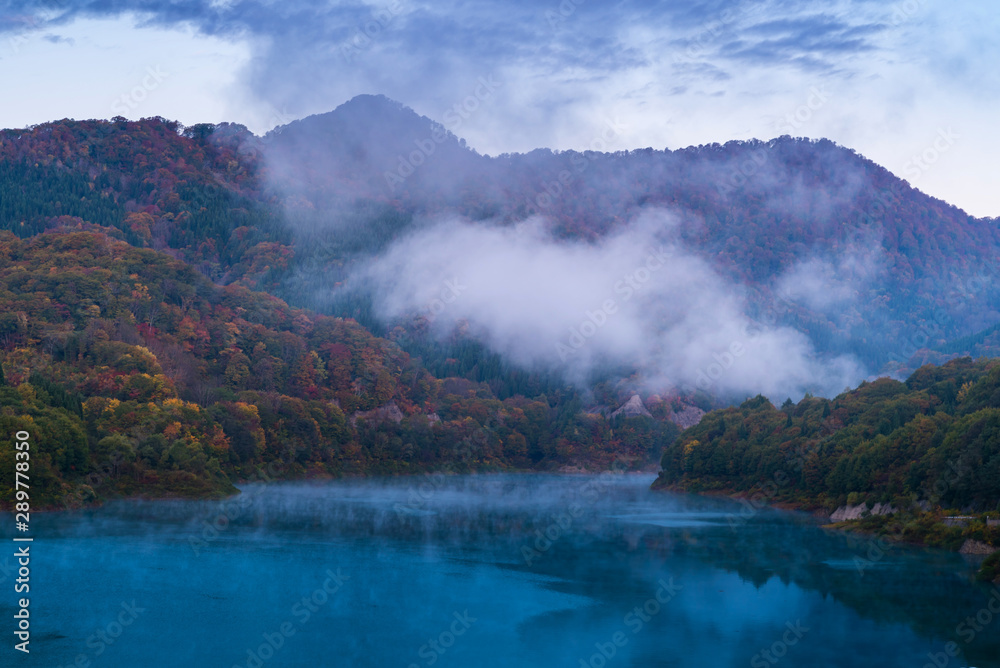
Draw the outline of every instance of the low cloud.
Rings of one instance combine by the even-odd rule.
[[[762,393],[776,400],[799,397],[806,392],[833,394],[861,380],[865,374],[851,357],[826,358],[818,356],[807,336],[791,327],[764,327],[747,316],[746,287],[729,282],[679,240],[683,221],[664,210],[646,210],[617,232],[597,244],[556,239],[549,232],[544,219],[534,218],[514,226],[491,225],[450,218],[431,223],[393,245],[358,278],[370,282],[380,316],[389,321],[416,316],[426,319],[433,336],[451,337],[457,328],[524,367],[559,371],[582,387],[606,369],[634,368],[651,392],[669,388],[704,389],[715,394],[735,396]]]
[[[828,313],[842,307],[845,302],[854,302],[859,294],[882,269],[882,247],[879,242],[865,247],[851,246],[842,254],[832,259],[823,257],[812,257],[797,263],[780,276],[776,284],[776,292],[787,300],[801,304],[813,310]]]

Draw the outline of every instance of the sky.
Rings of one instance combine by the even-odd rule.
[[[995,187],[1000,138],[994,124],[1000,95],[999,15],[992,3],[967,0],[901,0],[891,3],[862,0],[712,0],[665,3],[625,0],[613,4],[582,0],[437,1],[385,0],[371,3],[316,0],[5,0],[0,7],[0,78],[4,91],[0,127],[22,127],[62,118],[165,117],[187,123],[232,121],[260,133],[295,119],[331,110],[360,93],[384,94],[449,127],[481,153],[525,152],[535,148],[586,149],[611,126],[618,129],[610,149],[665,148],[785,135],[830,138],[876,161],[918,188],[978,216],[1000,216],[1000,188]]]

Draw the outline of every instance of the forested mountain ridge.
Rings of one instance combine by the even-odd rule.
[[[59,121],[21,130],[0,130],[0,227],[23,237],[54,228],[90,224],[114,229],[132,245],[170,251],[215,280],[227,283],[240,279],[247,269],[253,274],[254,257],[272,252],[271,266],[279,267],[290,257],[289,234],[257,188],[261,158],[245,142],[250,136],[247,130],[226,125],[185,127],[158,117],[134,122],[120,118],[109,121]]]
[[[40,474],[52,502],[114,457],[114,475],[100,475],[97,494],[139,489],[208,494],[277,462],[291,476],[427,470],[456,464],[462,469],[603,466],[620,454],[637,466],[656,459],[679,431],[669,420],[687,423],[714,404],[710,396],[682,396],[668,384],[652,389],[626,364],[610,366],[589,387],[572,386],[560,374],[518,365],[477,338],[476,324],[460,319],[444,339],[428,331],[426,313],[391,322],[376,312],[371,290],[345,288],[360,268],[437,217],[459,215],[476,225],[509,227],[537,213],[557,240],[599,247],[649,206],[671,211],[678,221],[679,244],[745,295],[748,316],[765,326],[785,326],[806,334],[818,354],[855,356],[869,371],[902,373],[922,360],[1000,354],[1000,283],[993,281],[1000,240],[997,219],[978,219],[921,193],[872,162],[829,141],[782,138],[665,150],[557,152],[542,149],[523,155],[481,156],[442,126],[382,97],[360,96],[332,112],[287,124],[260,138],[236,124],[182,126],[167,120],[60,121],[0,133],[0,229],[12,233],[2,239],[0,358],[6,377],[4,418],[13,429],[28,416],[53,438]],[[606,418],[638,392],[652,417]],[[477,440],[474,457],[454,449]]]
[[[603,416],[581,414],[579,403],[559,396],[497,400],[486,385],[457,378],[436,379],[394,343],[373,336],[354,321],[291,308],[275,297],[236,285],[216,286],[187,265],[156,251],[136,248],[98,232],[48,232],[21,240],[7,232],[0,237],[0,426],[7,434],[26,429],[32,437],[32,495],[37,505],[76,505],[115,494],[201,495],[231,491],[233,481],[261,476],[331,476],[439,470],[467,471],[512,468],[550,468],[566,464],[606,466],[615,458],[636,466],[646,465],[678,431],[672,424],[647,418],[607,421]],[[13,498],[14,449],[0,451],[0,485],[5,503]]]
[[[804,331],[820,353],[854,355],[873,373],[890,371],[903,375],[928,359],[946,360],[950,354],[994,355],[1000,352],[1000,337],[992,329],[1000,320],[1000,294],[996,273],[1000,253],[1000,220],[974,218],[954,206],[920,192],[883,167],[831,141],[784,137],[659,150],[650,148],[613,152],[536,150],[526,154],[479,155],[438,124],[384,98],[360,95],[335,111],[297,121],[267,134],[263,143],[273,156],[271,183],[289,183],[305,230],[315,230],[315,215],[362,197],[423,218],[452,210],[473,220],[515,222],[534,215],[544,216],[556,236],[568,240],[600,240],[628,226],[637,213],[652,206],[672,212],[683,221],[680,232],[684,246],[746,291],[752,316]],[[415,223],[403,219],[387,229],[394,235]],[[301,201],[309,202],[310,212],[302,214]]]
[[[259,138],[235,124],[183,126],[163,119],[57,122],[0,133],[0,226],[22,237],[48,228],[86,223],[116,228],[130,244],[169,251],[217,282],[265,289],[298,305],[356,317],[376,331],[384,325],[372,314],[365,295],[325,300],[315,282],[336,286],[350,276],[355,265],[429,219],[448,213],[508,224],[539,213],[559,238],[595,240],[622,228],[636,212],[651,206],[670,210],[683,219],[682,240],[686,247],[747,290],[749,314],[804,331],[820,353],[855,355],[871,372],[899,370],[962,353],[993,355],[1000,351],[1000,296],[995,278],[1000,237],[997,219],[978,219],[916,190],[879,165],[829,141],[786,137],[664,150],[532,152],[491,157],[478,154],[442,126],[382,96],[359,96],[332,112],[293,122]]]

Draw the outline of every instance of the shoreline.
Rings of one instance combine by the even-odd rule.
[[[817,520],[817,525],[820,529],[884,540],[890,544],[905,545],[930,549],[939,549],[969,557],[981,557],[980,568],[988,561],[995,560],[1000,553],[1000,540],[987,543],[965,535],[975,526],[971,520],[983,519],[976,515],[970,516],[970,521],[962,525],[947,525],[939,520],[944,509],[914,513],[910,511],[899,511],[894,513],[862,516],[857,519],[834,521],[824,506],[817,504],[809,505],[787,501],[773,501],[769,498],[759,509],[770,508],[809,515]],[[726,498],[736,501],[745,501],[759,495],[768,496],[760,491],[745,491],[730,489],[717,489],[693,491],[676,484],[658,485],[654,482],[650,489],[660,492],[690,494],[707,497]],[[926,532],[913,534],[909,537],[885,530],[894,518],[908,523],[921,522],[925,524]],[[939,540],[929,540],[929,536],[942,530],[951,533],[950,547]],[[970,541],[974,541],[974,548],[987,548],[991,551],[967,551]],[[1000,537],[1000,528],[994,527],[995,533]],[[1000,581],[998,576],[993,582]]]
[[[265,476],[250,477],[231,482],[235,492],[198,495],[168,494],[148,494],[144,493],[116,495],[76,505],[60,504],[50,504],[31,508],[33,513],[75,512],[99,508],[110,502],[119,501],[223,501],[239,497],[243,492],[242,486],[253,484],[323,482],[414,478],[430,476],[460,476],[514,474],[541,475],[553,475],[563,477],[584,477],[611,474],[617,476],[655,476],[657,472],[649,470],[615,470],[589,471],[580,467],[570,467],[564,466],[559,469],[550,470],[530,469],[502,469],[462,472],[451,470],[435,470],[380,474],[349,473],[341,475],[325,474],[287,477]],[[13,508],[1,507],[0,513],[13,513]],[[72,496],[68,492],[64,497]],[[580,470],[563,470],[569,468]]]

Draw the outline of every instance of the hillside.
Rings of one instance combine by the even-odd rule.
[[[899,518],[912,524],[900,528],[901,537],[961,543],[962,530],[949,532],[936,525],[945,515],[1000,513],[1000,361],[961,358],[940,366],[924,366],[903,382],[882,378],[830,399],[811,397],[776,408],[761,396],[737,406],[709,412],[698,425],[686,430],[664,453],[655,487],[746,495],[760,505],[775,502],[828,513],[839,507],[865,505],[872,511],[878,503],[899,511]],[[976,537],[1000,547],[1000,532],[981,534]],[[876,517],[868,523],[879,525]]]
[[[384,335],[395,324],[378,315],[370,291],[321,289],[348,284],[365,260],[441,216],[457,214],[471,220],[511,225],[536,213],[544,216],[554,237],[568,241],[597,241],[628,228],[635,216],[651,207],[667,210],[681,221],[679,243],[744,293],[748,318],[801,331],[821,355],[855,357],[867,371],[903,375],[925,361],[943,361],[962,354],[997,355],[995,328],[1000,321],[1000,295],[995,278],[1000,236],[997,219],[978,219],[914,189],[882,167],[831,141],[783,138],[660,150],[650,148],[611,153],[537,150],[527,154],[480,156],[444,127],[383,96],[359,96],[332,112],[289,123],[260,138],[231,124],[184,127],[166,120],[63,121],[0,133],[0,227],[23,237],[47,229],[91,223],[117,229],[130,244],[171,252],[217,282],[267,290],[296,305],[356,318],[366,327]],[[433,365],[455,355],[435,344],[419,351]],[[487,349],[471,366],[490,365]]]
[[[625,229],[637,214],[652,207],[669,211],[681,220],[682,245],[747,292],[749,314],[767,323],[785,324],[805,333],[820,353],[855,355],[870,372],[907,373],[939,350],[936,360],[964,353],[998,354],[994,339],[968,340],[1000,322],[1000,301],[995,272],[1000,251],[1000,225],[996,219],[975,219],[957,208],[919,192],[881,166],[827,140],[782,138],[659,150],[650,148],[610,153],[544,150],[488,157],[464,147],[441,127],[384,98],[361,96],[328,114],[310,117],[273,132],[264,139],[266,150],[282,157],[269,179],[278,195],[294,191],[289,211],[299,231],[314,243],[307,260],[330,268],[337,281],[347,277],[337,245],[314,242],[335,226],[322,220],[346,220],[340,211],[355,198],[381,203],[405,215],[377,228],[368,248],[375,252],[428,217],[454,211],[473,220],[499,220],[508,225],[536,214],[544,216],[557,239],[598,241]],[[432,154],[420,149],[427,137],[445,137]],[[340,188],[341,197],[331,201],[330,193]]]
[[[237,285],[217,286],[178,259],[92,232],[47,232],[22,240],[6,232],[0,238],[0,426],[7,434],[26,429],[32,437],[32,497],[35,507],[76,505],[118,494],[205,496],[233,491],[232,482],[264,477],[334,476],[438,470],[466,471],[517,468],[548,469],[567,464],[606,467],[617,457],[631,465],[645,466],[678,431],[671,423],[644,418],[608,421],[601,415],[584,415],[568,396],[495,398],[488,386],[459,378],[436,379],[393,342],[375,337],[354,321],[291,308],[275,297]],[[13,499],[14,449],[0,451],[0,489],[5,500]]]

